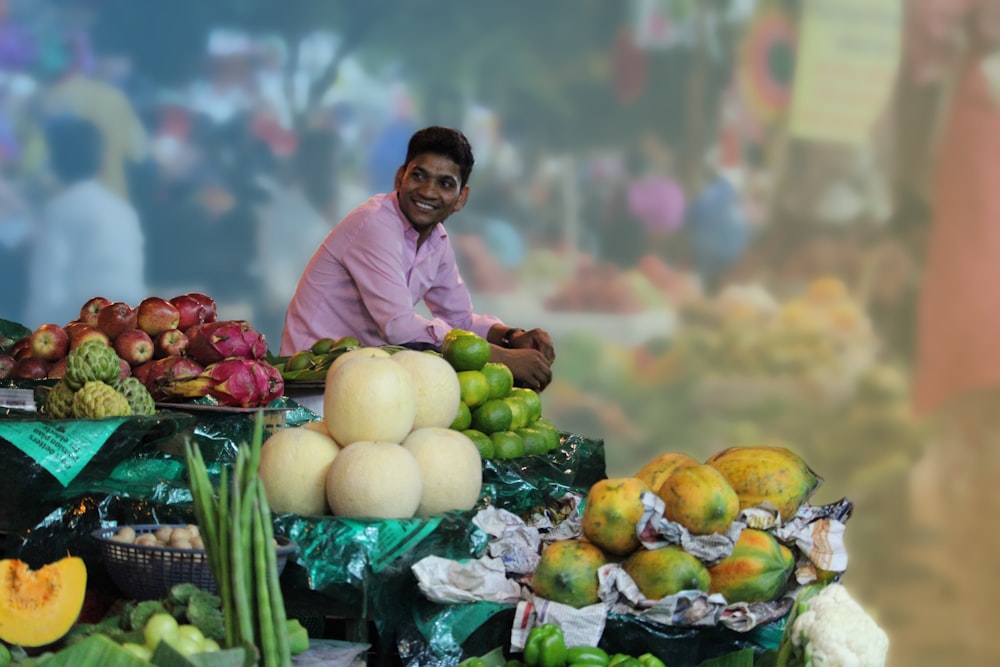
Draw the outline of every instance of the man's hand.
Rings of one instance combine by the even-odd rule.
[[[541,392],[552,380],[551,362],[541,351],[532,348],[512,349],[504,348],[497,345],[491,345],[491,361],[504,363],[510,368],[516,385],[526,387]]]
[[[510,349],[533,349],[541,352],[550,365],[555,359],[554,347],[548,332],[539,328],[535,328],[530,330],[516,333],[511,336],[510,341]]]

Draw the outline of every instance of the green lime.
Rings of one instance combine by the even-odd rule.
[[[490,437],[493,442],[495,449],[495,457],[499,459],[511,459],[521,457],[525,455],[526,451],[524,440],[515,431],[505,430],[490,433]]]
[[[460,396],[462,401],[471,408],[479,406],[486,402],[489,398],[489,384],[483,373],[477,370],[470,370],[457,372],[457,376],[460,384]]]
[[[529,422],[529,408],[524,400],[516,397],[509,396],[502,399],[511,408],[512,418],[510,428],[515,430],[527,426]]]
[[[315,354],[324,355],[327,353],[337,345],[337,341],[333,338],[325,337],[314,342],[310,349]]]
[[[313,353],[310,349],[306,349],[296,352],[290,356],[285,363],[284,368],[285,372],[300,371],[309,367],[312,362]]]
[[[548,441],[548,451],[561,447],[561,436],[559,430],[547,420],[543,418],[538,420],[533,424],[532,428],[539,430],[545,435]]]
[[[462,431],[469,428],[471,424],[471,412],[467,404],[461,401],[459,403],[458,413],[449,428],[455,430]]]
[[[510,406],[502,399],[490,399],[478,407],[472,410],[472,427],[485,433],[490,434],[496,431],[510,430],[513,417]]]
[[[550,441],[549,436],[544,433],[542,429],[532,428],[521,428],[514,431],[523,439],[525,446],[525,455],[542,455],[549,451],[549,445]]]
[[[482,459],[491,459],[495,457],[495,447],[493,441],[489,436],[482,432],[474,429],[466,429],[461,432],[466,435],[476,446]]]
[[[441,353],[456,371],[480,370],[489,360],[491,353],[490,343],[483,338],[471,332],[457,329],[452,329],[445,337],[442,343]]]
[[[507,365],[500,362],[489,362],[483,365],[481,371],[486,377],[490,386],[490,398],[494,399],[506,397],[511,392],[513,385],[513,375],[510,369]]]
[[[522,398],[527,404],[529,408],[529,423],[536,421],[541,417],[542,409],[542,404],[541,399],[538,393],[531,389],[522,387],[511,389],[510,395]]]

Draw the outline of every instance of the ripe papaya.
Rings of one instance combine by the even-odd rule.
[[[597,569],[608,561],[606,556],[596,545],[580,540],[563,540],[551,543],[544,550],[532,576],[531,585],[535,594],[545,599],[579,608],[599,602]]]
[[[623,563],[623,567],[643,594],[650,599],[658,599],[687,590],[707,591],[710,584],[710,575],[700,560],[677,546],[669,546],[657,549],[639,549],[632,553]]]
[[[682,468],[697,465],[698,461],[686,454],[679,452],[668,452],[659,455],[646,463],[634,476],[646,483],[653,492],[657,492],[663,482],[674,472]]]
[[[790,549],[781,544],[768,532],[749,528],[742,531],[731,554],[709,569],[711,580],[710,593],[721,593],[728,603],[741,602],[755,602],[772,600],[784,590],[795,565],[794,557]]]
[[[823,481],[797,454],[786,448],[778,446],[751,446],[729,448],[712,455],[706,463],[720,471],[739,496],[740,510],[767,502],[777,508],[783,521],[787,521],[793,517],[799,508],[812,494]]]
[[[664,502],[664,516],[668,519],[684,526],[691,534],[702,535],[726,532],[739,513],[740,505],[739,498],[724,476],[715,468],[702,464],[679,469],[667,478],[659,488],[658,494]]]
[[[640,546],[637,534],[637,526],[643,514],[642,493],[650,491],[649,487],[642,481],[634,477],[609,478],[598,481],[589,489],[582,518],[582,530],[587,539],[609,554],[622,556],[630,553]]]

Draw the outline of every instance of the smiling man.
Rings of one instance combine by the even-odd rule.
[[[554,350],[549,334],[541,329],[524,330],[505,325],[498,317],[474,313],[470,295],[461,275],[443,222],[466,204],[474,158],[466,137],[457,130],[434,126],[419,130],[410,139],[404,164],[397,170],[394,192],[372,196],[337,224],[313,255],[299,281],[286,315],[281,351],[285,355],[306,348],[322,337],[356,336],[363,345],[400,345],[437,350],[450,329],[469,329],[492,343],[491,360],[508,364],[518,384],[541,391],[550,381]],[[432,318],[416,313],[416,306],[423,300]]]

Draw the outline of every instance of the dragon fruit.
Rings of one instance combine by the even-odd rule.
[[[208,365],[198,377],[186,379],[178,379],[168,384],[166,391],[175,396],[191,398],[195,397],[212,396],[225,406],[253,407],[265,406],[274,399],[283,395],[284,383],[279,371],[273,366],[265,361],[253,359],[231,358]]]
[[[189,339],[187,352],[190,357],[205,365],[215,363],[229,358],[262,359],[267,355],[267,345],[265,336],[250,326],[248,322],[241,320],[225,320],[194,325],[185,332]]]
[[[170,387],[174,381],[198,377],[204,370],[204,366],[193,359],[177,356],[169,356],[144,364],[137,368],[135,376],[144,384],[154,400],[159,401],[168,400],[171,396]]]

